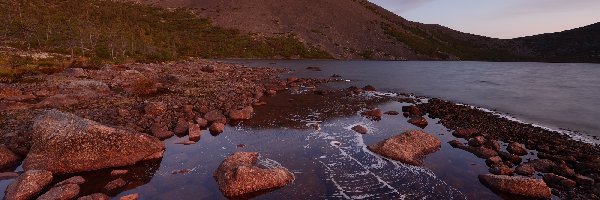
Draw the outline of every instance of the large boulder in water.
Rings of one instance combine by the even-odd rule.
[[[231,155],[224,160],[214,174],[214,176],[218,184],[220,189],[226,197],[233,198],[245,197],[262,191],[266,191],[282,187],[288,184],[294,180],[294,175],[284,168],[280,167],[269,169],[261,168],[256,166],[259,156],[259,154],[255,152],[239,152]]]
[[[32,130],[32,144],[31,149],[24,162],[24,170],[31,170],[35,169],[51,171],[56,174],[62,174],[96,170],[106,168],[133,165],[140,161],[161,158],[165,148],[163,144],[156,138],[140,133],[135,133],[120,129],[109,127],[90,120],[84,119],[71,114],[63,113],[56,110],[50,110],[44,112],[35,119]]]
[[[531,198],[549,199],[551,196],[551,191],[550,189],[543,180],[525,177],[517,177],[502,175],[498,175],[484,174],[479,176],[479,180],[485,185],[493,190]]]
[[[441,149],[441,142],[435,137],[422,131],[414,130],[412,131],[408,131],[380,142],[374,145],[368,146],[369,150],[395,160],[412,165],[421,165],[423,156]]]

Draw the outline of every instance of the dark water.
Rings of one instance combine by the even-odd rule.
[[[432,97],[436,97],[490,109],[509,114],[525,122],[537,124],[554,129],[566,129],[582,132],[586,135],[590,135],[600,137],[600,83],[600,64],[586,64],[564,63],[557,64],[543,63],[491,62],[407,62],[385,61],[226,61],[257,66],[281,66],[294,69],[304,76],[319,76],[323,77],[335,74],[341,75],[345,79],[353,80],[352,84],[364,85],[370,84],[383,91],[405,92]],[[319,67],[323,70],[319,72],[306,70],[306,67]]]

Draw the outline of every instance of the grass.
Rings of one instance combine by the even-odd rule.
[[[303,44],[293,35],[262,38],[256,38],[248,34],[243,34],[236,30],[213,26],[210,21],[197,17],[192,11],[184,9],[167,9],[129,2],[86,0],[9,0],[0,2],[0,43],[4,45],[25,49],[34,49],[86,58],[97,62],[108,63],[120,63],[125,61],[148,62],[157,62],[175,60],[190,57],[215,58],[267,58],[274,57],[295,58],[332,58],[329,54],[319,49]]]

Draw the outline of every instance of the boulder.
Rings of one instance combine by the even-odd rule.
[[[239,121],[240,120],[247,120],[251,118],[252,114],[254,111],[253,107],[249,106],[239,110],[233,110],[229,111],[229,115],[231,120]]]
[[[27,200],[32,198],[36,196],[47,186],[52,182],[53,177],[52,172],[48,171],[40,170],[29,170],[22,174],[8,186],[5,192],[4,200]]]
[[[514,164],[520,164],[522,162],[522,158],[518,156],[507,152],[501,151],[499,151],[498,154],[503,160],[508,161]]]
[[[203,72],[210,73],[214,73],[215,71],[215,67],[211,65],[205,65],[201,67],[201,71]]]
[[[526,176],[530,176],[534,174],[535,174],[535,168],[530,164],[523,164],[515,168],[515,172],[520,175]]]
[[[104,190],[108,192],[110,192],[123,187],[127,184],[127,180],[126,182],[123,178],[119,178],[112,181],[111,181],[104,186]]]
[[[209,131],[212,133],[214,133],[218,134],[224,132],[225,125],[221,123],[214,123],[209,127]]]
[[[416,106],[412,105],[410,106],[403,106],[402,109],[403,112],[408,112],[409,114],[409,116],[423,116],[423,114],[419,108]]]
[[[476,156],[480,158],[486,159],[498,156],[498,152],[496,152],[496,151],[483,146],[479,147],[465,146],[464,144],[460,143],[461,145],[456,147],[452,146],[455,148],[457,148],[470,152]]]
[[[155,123],[151,126],[150,130],[153,136],[159,139],[160,140],[165,140],[170,138],[174,136],[174,133],[168,130],[164,127],[162,127],[159,123]]]
[[[64,180],[60,182],[53,186],[56,187],[64,185],[73,184],[80,185],[85,183],[87,181],[81,176],[75,176],[68,179]]]
[[[422,131],[415,130],[411,131],[408,131],[401,134],[385,140],[373,145],[369,146],[368,149],[383,156],[411,165],[421,165],[422,161],[420,160],[427,154],[435,152],[441,148],[441,142],[435,137]]]
[[[578,185],[589,186],[591,186],[595,184],[595,180],[592,178],[585,176],[581,175],[577,175],[576,174],[575,179]]]
[[[288,184],[294,180],[294,175],[284,168],[280,167],[269,169],[267,169],[256,166],[260,154],[253,152],[238,152],[231,155],[225,159],[214,173],[214,177],[222,193],[228,198],[241,197],[253,193],[270,190],[282,187]]]
[[[361,115],[365,117],[369,118],[373,120],[381,120],[382,114],[380,109],[372,109],[374,110],[370,110],[361,112]]]
[[[200,140],[201,134],[200,126],[197,124],[190,124],[189,126],[188,133],[188,137],[190,141],[198,142]]]
[[[78,184],[64,184],[62,185],[53,187],[47,192],[36,199],[39,200],[66,200],[73,199],[77,197],[80,191],[80,188]]]
[[[196,122],[200,127],[201,128],[207,127],[208,125],[208,121],[206,119],[199,117],[198,116],[195,120]]]
[[[574,176],[575,174],[575,173],[574,169],[570,168],[567,164],[563,163],[560,164],[555,166],[552,171],[556,174],[566,177],[568,177],[570,178]]]
[[[361,125],[357,125],[351,128],[352,130],[361,134],[366,134],[368,133],[368,129],[365,127]]]
[[[227,121],[227,119],[220,110],[214,110],[210,111],[204,115],[204,120],[205,118],[208,122],[209,123],[220,123],[225,124]]]
[[[469,138],[477,132],[477,130],[472,128],[468,128],[466,129],[458,129],[452,134],[456,137],[463,138]]]
[[[43,111],[35,120],[32,129],[32,145],[30,151],[25,160],[23,166],[24,170],[30,170],[37,169],[50,171],[56,174],[63,174],[96,170],[106,168],[132,165],[140,161],[145,160],[161,158],[165,148],[163,144],[156,138],[140,133],[135,133],[102,125],[96,122],[78,117],[72,114],[65,113],[55,110]]]
[[[515,142],[513,142],[508,145],[507,150],[509,152],[516,155],[521,156],[527,155],[528,152],[522,144]]]
[[[493,190],[499,191],[531,198],[549,199],[552,195],[550,189],[543,180],[524,177],[517,177],[502,175],[482,174],[484,175],[479,175],[479,180],[485,185]]]
[[[497,175],[512,175],[514,174],[514,170],[509,167],[505,165],[501,165],[499,166],[490,168],[489,171],[491,173]]]
[[[20,162],[20,157],[14,153],[4,145],[0,145],[0,169],[4,169],[18,165]]]
[[[179,118],[175,127],[173,131],[175,135],[181,136],[185,136],[183,135],[187,134],[189,128],[189,124],[185,119],[181,118]]]
[[[77,200],[110,200],[110,197],[108,195],[101,193],[95,193],[93,194],[77,198],[79,199]]]
[[[129,170],[112,170],[110,174],[112,176],[121,176],[129,173]]]
[[[547,173],[551,171],[556,165],[553,161],[546,159],[535,159],[537,160],[533,160],[526,163],[524,164],[528,164],[535,168],[535,170],[540,172]]]
[[[412,124],[420,128],[425,128],[428,124],[428,122],[424,117],[420,116],[411,116],[408,121],[408,123]]]
[[[553,187],[556,187],[566,189],[571,189],[577,186],[577,183],[574,181],[562,176],[557,175],[552,173],[548,173],[543,176],[543,180],[549,185]]]

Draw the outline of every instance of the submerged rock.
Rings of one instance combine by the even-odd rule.
[[[39,194],[42,190],[52,182],[53,177],[51,171],[37,170],[29,170],[19,176],[15,181],[8,186],[6,190],[4,200],[27,200],[32,198]]]
[[[533,198],[538,198],[549,199],[552,195],[549,187],[540,179],[536,179],[524,177],[517,177],[502,175],[497,175],[485,174],[483,175],[479,175],[479,180],[485,185],[490,188],[494,190],[508,193],[516,195]]]
[[[123,187],[127,184],[127,180],[126,182],[123,178],[119,178],[112,181],[111,181],[104,186],[104,190],[108,192],[110,192]]]
[[[107,195],[102,193],[95,193],[93,194],[77,198],[79,199],[77,200],[108,200],[111,198]]]
[[[396,111],[388,111],[383,114],[390,115],[394,115],[392,116],[396,115],[399,115],[400,113]]]
[[[409,116],[423,116],[423,115],[422,111],[416,106],[412,105],[410,106],[404,106],[402,107],[402,111],[405,112],[409,113]]]
[[[421,165],[422,161],[420,160],[426,155],[441,149],[441,142],[435,137],[422,131],[414,130],[412,131],[408,131],[370,146],[368,146],[368,149],[383,156],[411,165]]]
[[[458,129],[452,134],[456,137],[463,138],[469,138],[477,132],[477,130],[472,128],[468,128],[466,129]]]
[[[73,199],[79,195],[80,189],[79,185],[77,184],[64,184],[62,185],[53,187],[47,192],[40,196],[37,200],[64,200]]]
[[[423,117],[419,116],[411,116],[409,120],[408,119],[408,123],[410,123],[420,128],[424,128],[428,125],[428,121]]]
[[[137,193],[133,193],[135,194],[131,194],[124,196],[120,197],[119,200],[138,200],[139,196],[139,194]]]
[[[239,152],[231,155],[224,160],[214,174],[214,176],[220,189],[226,197],[242,197],[254,193],[282,187],[293,181],[294,175],[284,168],[280,167],[272,169],[266,169],[256,166],[260,154],[253,152]]]
[[[144,134],[131,132],[102,125],[96,122],[78,117],[72,114],[63,113],[56,110],[52,110],[44,112],[36,118],[32,130],[32,147],[24,162],[23,169],[28,170],[38,169],[50,171],[56,174],[62,174],[89,171],[106,168],[132,165],[140,161],[145,160],[154,159],[162,157],[165,147],[158,139]]]
[[[352,130],[361,134],[366,134],[368,133],[368,129],[365,127],[361,125],[357,125],[353,127],[352,126]]]

